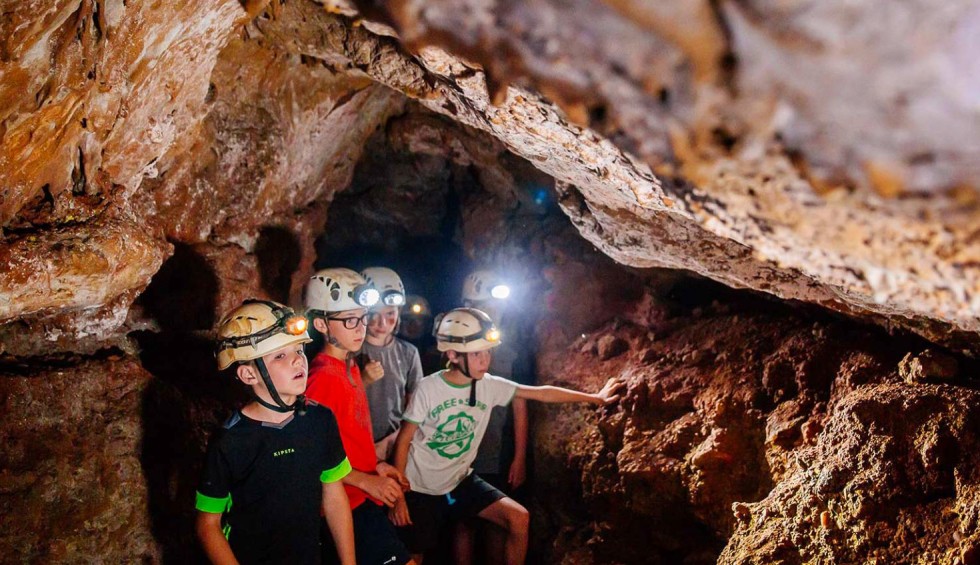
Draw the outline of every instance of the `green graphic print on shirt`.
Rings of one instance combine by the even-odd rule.
[[[475,433],[475,420],[463,411],[449,417],[437,430],[433,437],[425,444],[440,455],[448,459],[454,459],[466,453],[471,447]]]
[[[488,374],[477,382],[477,403],[469,407],[470,385],[455,385],[445,380],[442,371],[422,379],[403,418],[417,425],[418,429],[412,439],[406,470],[412,489],[418,492],[439,495],[450,491],[470,473],[470,468],[485,433],[491,410],[496,406],[509,404],[516,391],[516,383]]]

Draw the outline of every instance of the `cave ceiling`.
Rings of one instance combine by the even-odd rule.
[[[974,55],[980,35],[980,5],[963,0],[934,4],[918,0],[882,8],[872,3],[750,0],[647,3],[627,0],[325,2],[210,0],[136,3],[119,0],[1,0],[0,37],[0,320],[43,329],[46,340],[112,337],[136,323],[130,306],[178,245],[192,247],[208,260],[233,262],[244,280],[260,229],[272,222],[300,233],[319,233],[332,195],[348,186],[367,138],[412,101],[484,135],[555,179],[560,205],[584,238],[623,265],[687,270],[729,285],[822,306],[974,353],[980,351],[980,215],[976,190],[980,185],[980,65]],[[301,243],[302,266],[313,265],[312,241]]]

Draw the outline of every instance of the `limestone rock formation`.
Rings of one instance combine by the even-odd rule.
[[[0,457],[0,514],[24,518],[0,533],[0,554],[21,561],[140,560],[186,562],[199,557],[190,528],[190,498],[206,433],[240,399],[240,389],[214,373],[208,333],[219,314],[249,295],[295,303],[320,251],[369,244],[393,250],[417,237],[442,238],[472,261],[502,265],[523,277],[533,302],[518,338],[535,345],[541,381],[594,389],[610,373],[626,378],[630,390],[617,409],[546,408],[538,412],[535,550],[563,562],[899,562],[909,554],[924,562],[977,563],[977,405],[974,356],[980,351],[980,125],[978,120],[980,8],[969,0],[891,5],[838,1],[439,0],[435,1],[261,0],[0,0]],[[344,225],[347,213],[365,225]]]

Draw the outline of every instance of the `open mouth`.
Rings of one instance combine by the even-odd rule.
[[[306,374],[305,372],[298,372],[298,373],[294,375],[293,380],[301,379],[305,379],[307,375]]]

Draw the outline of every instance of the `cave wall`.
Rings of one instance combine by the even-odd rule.
[[[972,54],[978,11],[969,2],[951,2],[943,11],[915,1],[880,13],[868,3],[666,2],[437,1],[421,11],[419,3],[213,0],[148,4],[111,0],[2,2],[0,29],[0,414],[0,511],[24,519],[0,533],[0,551],[18,561],[132,560],[187,562],[199,557],[190,529],[190,499],[206,434],[240,398],[240,389],[215,375],[207,333],[220,313],[252,294],[297,303],[324,237],[330,245],[380,245],[414,234],[453,239],[470,261],[516,271],[539,301],[531,313],[540,381],[594,389],[607,374],[622,374],[630,386],[619,409],[543,408],[536,412],[535,546],[554,562],[903,562],[977,563],[976,367],[958,352],[977,352],[978,311],[976,70]],[[358,233],[329,215],[383,209],[374,233]],[[650,266],[687,270],[728,285],[814,305],[793,307]],[[635,537],[651,540],[647,553],[635,552]],[[907,335],[906,330],[948,347],[948,351]]]

